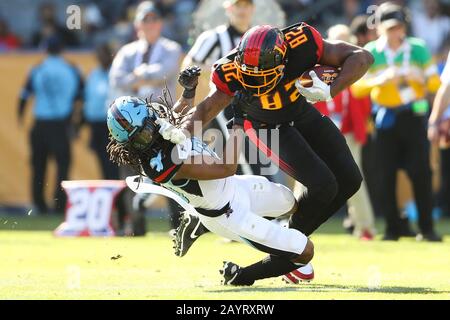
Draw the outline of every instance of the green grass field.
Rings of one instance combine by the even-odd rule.
[[[219,238],[211,234],[202,236],[184,258],[173,256],[171,239],[167,233],[167,224],[156,219],[149,222],[151,231],[144,238],[55,238],[50,231],[60,222],[52,218],[29,217],[20,219],[2,216],[0,220],[0,251],[2,255],[0,266],[0,299],[270,299],[450,299],[450,221],[440,222],[438,228],[441,233],[447,234],[444,243],[419,243],[412,239],[403,239],[398,242],[362,242],[342,233],[339,219],[329,222],[312,237],[315,244],[315,257],[313,261],[316,277],[311,284],[288,285],[277,279],[264,280],[251,287],[225,287],[220,285],[219,269],[224,258],[245,266],[265,256],[250,247],[236,243],[225,243]]]

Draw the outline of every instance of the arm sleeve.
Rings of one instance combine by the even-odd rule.
[[[323,53],[324,45],[322,37],[317,30],[305,23],[300,23],[297,25],[291,26],[282,30],[285,36],[285,40],[288,46],[288,58],[289,64],[294,68],[290,71],[295,74],[300,74],[318,64],[322,57]],[[295,69],[295,72],[291,71]]]
[[[323,53],[323,39],[321,34],[313,27],[309,25],[305,24],[306,29],[309,31],[312,36],[312,40],[315,44],[316,48],[316,63],[318,63],[322,57]]]
[[[234,92],[230,89],[228,85],[223,79],[223,75],[220,71],[215,68],[216,69],[213,69],[211,76],[211,82],[215,85],[218,90],[230,96],[234,96]]]
[[[235,92],[241,90],[242,86],[238,80],[237,69],[234,64],[234,58],[236,53],[235,49],[227,55],[227,56],[223,58],[218,60],[213,66],[211,72],[211,77],[210,82],[220,91],[230,96],[234,96]]]

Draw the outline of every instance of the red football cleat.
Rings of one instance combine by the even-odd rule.
[[[370,241],[374,239],[374,234],[368,230],[366,229],[365,229],[361,232],[360,239],[361,240],[366,241]]]
[[[314,278],[314,271],[312,266],[313,265],[309,263],[307,264],[282,276],[282,280],[287,283],[292,284],[298,284],[302,282],[311,282]]]

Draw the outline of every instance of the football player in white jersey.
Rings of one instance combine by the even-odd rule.
[[[256,280],[284,275],[288,278],[294,274],[300,275],[300,279],[305,280],[314,277],[310,262],[314,253],[313,243],[298,230],[286,228],[272,222],[264,217],[273,218],[292,213],[297,209],[296,199],[288,188],[279,184],[275,184],[260,176],[235,176],[243,132],[239,124],[234,124],[223,154],[223,161],[204,143],[197,138],[187,138],[178,127],[183,119],[165,105],[153,102],[149,103],[138,98],[126,96],[116,99],[109,108],[107,121],[110,132],[110,142],[108,150],[112,161],[120,165],[131,165],[154,182],[180,195],[198,211],[200,220],[205,227],[217,234],[233,240],[248,244],[261,251],[269,253],[268,258],[246,267],[241,267],[231,262],[225,262],[221,272],[224,284],[235,285],[252,285]],[[272,269],[267,262],[275,259],[282,262],[283,268]],[[188,95],[177,102],[177,109],[194,97]]]

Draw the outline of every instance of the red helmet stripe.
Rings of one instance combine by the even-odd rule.
[[[247,41],[246,48],[244,52],[244,56],[243,63],[247,65],[256,66],[258,65],[258,56],[255,55],[256,51],[254,47],[255,42],[259,35],[259,33],[257,32],[253,34],[248,37]]]
[[[255,33],[251,34],[247,40],[246,48],[244,54],[244,64],[252,66],[258,66],[261,47],[266,35],[271,28],[270,26],[265,26],[258,28]]]
[[[262,29],[260,38],[257,40],[259,40],[256,46],[257,48],[257,53],[258,61],[261,51],[261,47],[265,39],[267,34],[270,29],[271,28],[267,26]]]
[[[114,103],[111,108],[111,112],[115,120],[129,133],[131,133],[133,130],[134,129],[127,120],[126,120],[118,109],[116,105]]]

